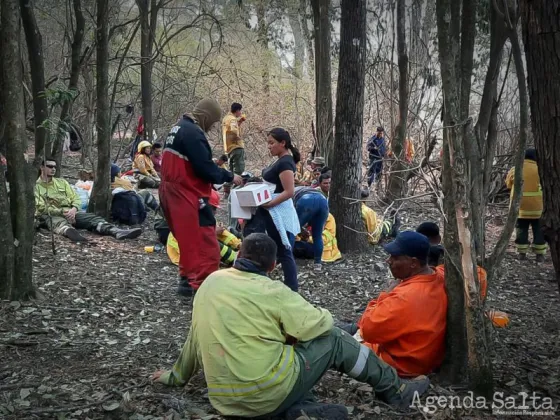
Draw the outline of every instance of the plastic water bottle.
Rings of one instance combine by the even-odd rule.
[[[510,320],[508,314],[504,312],[491,309],[493,310],[488,311],[488,317],[492,322],[495,327],[502,328],[506,327],[509,323]]]
[[[161,244],[157,244],[152,246],[147,246],[144,248],[145,252],[150,253],[158,253],[165,252],[165,247]]]

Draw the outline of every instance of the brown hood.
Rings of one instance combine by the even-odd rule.
[[[215,99],[209,98],[205,98],[198,102],[193,111],[192,110],[192,115],[197,123],[205,132],[209,132],[213,124],[221,120],[222,111],[219,104]]]

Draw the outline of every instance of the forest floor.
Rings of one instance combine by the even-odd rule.
[[[150,382],[150,374],[160,368],[171,368],[188,333],[192,302],[176,295],[177,271],[165,254],[146,254],[143,247],[157,243],[151,215],[144,225],[146,231],[138,240],[120,241],[87,233],[94,245],[85,247],[54,236],[54,249],[51,235],[45,231],[37,233],[34,254],[34,281],[43,298],[29,302],[0,302],[0,418],[13,419],[49,418],[66,419],[221,419],[209,404],[202,374],[197,375],[187,387],[174,389]],[[532,261],[518,262],[510,245],[496,280],[489,285],[487,307],[506,311],[512,319],[508,328],[492,330],[495,389],[506,397],[535,392],[541,397],[551,397],[555,408],[560,401],[559,297],[549,256],[544,264],[537,265]],[[367,253],[346,257],[342,263],[330,266],[320,273],[313,272],[308,261],[298,261],[302,296],[314,304],[329,309],[337,319],[356,320],[368,302],[384,288],[390,276],[384,262],[386,257],[381,247],[372,247]],[[497,418],[490,408],[435,408],[433,415],[421,409],[400,413],[374,399],[370,387],[330,371],[314,389],[319,400],[347,405],[353,419],[374,418]],[[420,221],[440,219],[428,202],[415,202],[403,210],[403,228],[414,228]],[[449,387],[433,374],[430,396],[469,396],[466,387]],[[490,242],[495,241],[501,229],[499,207],[494,216],[487,225]]]

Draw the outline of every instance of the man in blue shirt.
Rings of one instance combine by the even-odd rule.
[[[369,154],[368,177],[368,188],[375,182],[380,182],[383,165],[383,159],[386,153],[386,147],[383,127],[377,127],[377,133],[368,140],[367,145],[367,149]]]

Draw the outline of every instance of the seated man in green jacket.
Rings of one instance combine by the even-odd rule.
[[[61,178],[55,178],[56,168],[56,162],[52,160],[45,160],[41,166],[41,174],[36,183],[34,192],[36,208],[35,214],[40,226],[46,228],[66,237],[75,242],[87,242],[87,238],[83,237],[76,229],[86,229],[104,235],[110,235],[118,239],[132,239],[138,237],[143,231],[139,228],[127,230],[118,228],[95,214],[78,212],[81,206],[80,198],[67,181]]]
[[[333,318],[327,310],[314,307],[300,295],[292,291],[281,282],[271,280],[267,275],[275,266],[276,246],[273,240],[265,234],[255,233],[245,237],[233,268],[217,271],[209,276],[198,290],[194,301],[190,331],[178,360],[170,371],[156,371],[152,378],[167,385],[184,386],[198,369],[203,369],[208,389],[209,399],[214,408],[224,416],[257,417],[269,418],[283,414],[287,419],[297,419],[304,412],[307,416],[324,419],[340,419],[348,417],[346,407],[333,404],[316,404],[308,399],[310,391],[328,369],[334,369],[359,381],[369,383],[380,400],[397,407],[409,407],[416,392],[420,395],[429,387],[429,380],[423,376],[408,380],[401,380],[394,369],[380,359],[367,347],[360,344],[348,334],[333,326]]]

